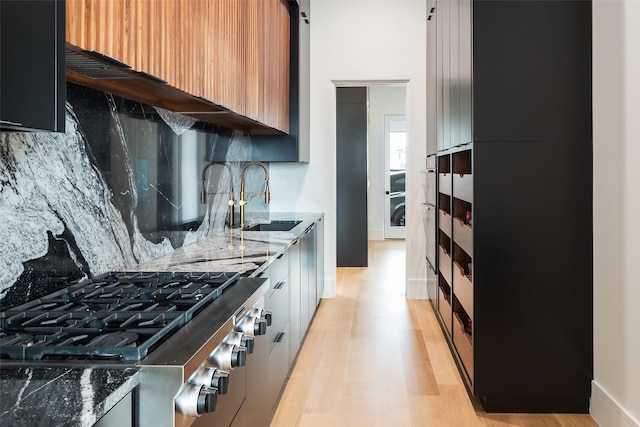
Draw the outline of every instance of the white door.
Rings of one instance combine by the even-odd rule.
[[[405,181],[406,159],[406,121],[404,115],[385,115],[385,169],[386,173],[385,186],[385,222],[384,235],[385,239],[398,238],[405,239]]]

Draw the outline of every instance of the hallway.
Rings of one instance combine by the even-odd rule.
[[[474,408],[468,396],[430,303],[426,300],[407,300],[404,295],[405,269],[405,240],[369,241],[369,268],[337,268],[337,294],[335,298],[322,300],[284,391],[270,427],[390,427],[395,426],[474,427],[598,427],[588,415],[488,414]]]

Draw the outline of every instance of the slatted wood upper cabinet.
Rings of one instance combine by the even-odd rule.
[[[207,99],[234,112],[286,133],[289,129],[289,68],[290,20],[287,6],[278,0],[67,0],[66,42],[83,49],[98,52],[129,65],[136,70],[150,74],[189,94]]]

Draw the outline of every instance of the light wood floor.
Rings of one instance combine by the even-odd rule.
[[[369,268],[337,268],[337,297],[322,301],[291,374],[270,427],[379,427],[412,426],[508,427],[512,426],[541,427],[598,427],[588,415],[488,414],[473,408],[429,301],[423,300],[406,300],[404,293],[404,268],[405,262],[404,241],[371,241],[369,247]]]

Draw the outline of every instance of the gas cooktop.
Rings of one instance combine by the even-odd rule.
[[[219,297],[224,289],[237,281],[240,273],[216,272],[122,272],[109,273],[90,279],[72,283],[64,289],[0,313],[0,358],[16,360],[116,360],[137,361],[143,359],[156,347],[188,322],[206,306]]]

